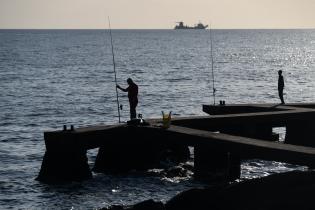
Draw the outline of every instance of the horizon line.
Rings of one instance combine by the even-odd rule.
[[[0,28],[0,30],[109,30],[109,28]],[[211,30],[314,30],[315,28],[305,27],[306,28],[302,27],[298,28],[299,27],[295,28],[211,28]],[[176,30],[173,28],[115,28],[110,30]],[[181,30],[186,31],[186,30],[190,31],[191,30],[193,31],[198,30],[202,31],[203,30],[210,30],[210,28],[206,28],[208,29],[175,29],[181,31]]]

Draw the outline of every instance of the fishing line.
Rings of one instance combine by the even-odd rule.
[[[213,50],[213,46],[212,33],[211,22],[210,25],[210,47],[211,63],[212,79],[212,83],[213,99],[213,104],[214,106],[216,102],[215,100],[216,92],[215,83],[214,68]]]
[[[120,116],[120,108],[118,92],[117,85],[117,78],[116,67],[114,51],[112,35],[111,28],[110,19],[108,16],[109,29],[111,44],[112,57],[113,63],[113,67],[115,79],[115,85],[116,95],[117,107],[118,113],[119,123],[121,123]]]

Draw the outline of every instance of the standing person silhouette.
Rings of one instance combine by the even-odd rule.
[[[284,79],[282,75],[282,70],[279,70],[278,73],[279,76],[278,81],[278,90],[280,101],[281,99],[281,104],[285,104],[283,97],[284,81]]]
[[[136,119],[136,109],[138,102],[138,87],[133,81],[130,77],[129,79],[128,77],[127,82],[129,86],[126,89],[122,88],[118,85],[117,84],[117,88],[125,92],[128,92],[128,96],[130,108],[130,119]]]

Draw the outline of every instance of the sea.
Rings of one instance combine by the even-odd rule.
[[[129,205],[148,199],[160,200],[165,202],[183,190],[206,185],[193,179],[192,176],[168,178],[161,176],[148,176],[140,172],[116,175],[93,174],[94,178],[86,181],[55,185],[44,184],[35,180],[39,172],[45,149],[43,131],[61,130],[64,125],[78,127],[102,124],[117,124],[118,120],[113,61],[109,30],[0,30],[0,209],[97,209],[113,205]],[[207,30],[112,30],[113,45],[118,84],[123,87],[127,87],[126,78],[132,78],[139,87],[139,104],[137,110],[145,119],[162,117],[161,111],[167,112],[172,111],[173,117],[196,116],[206,116],[202,111],[202,104],[213,104],[212,87],[216,89],[216,103],[224,99],[226,104],[263,103],[280,103],[277,91],[278,70],[282,70],[285,82],[285,102],[315,102],[315,30],[213,30]],[[307,168],[273,161],[252,160],[242,162],[242,180],[265,176],[276,173],[294,170],[307,170]],[[119,91],[119,100],[123,107],[121,114],[122,121],[129,120],[129,108],[126,93]],[[98,149],[88,151],[89,164],[92,168]],[[283,140],[285,131],[282,127],[277,130]]]

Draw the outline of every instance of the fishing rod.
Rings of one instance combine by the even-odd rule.
[[[119,123],[121,123],[120,116],[120,107],[118,94],[117,83],[117,77],[116,68],[115,59],[113,43],[112,34],[111,29],[110,18],[108,17],[109,28],[111,44],[112,57],[113,63],[113,67],[115,78],[115,85],[116,95],[117,107],[118,113]]]
[[[212,81],[213,97],[213,105],[215,105],[215,98],[216,94],[215,96],[216,91],[215,84],[214,70],[214,66],[213,51],[213,46],[212,33],[211,22],[210,25],[210,47],[211,63],[212,77]]]

